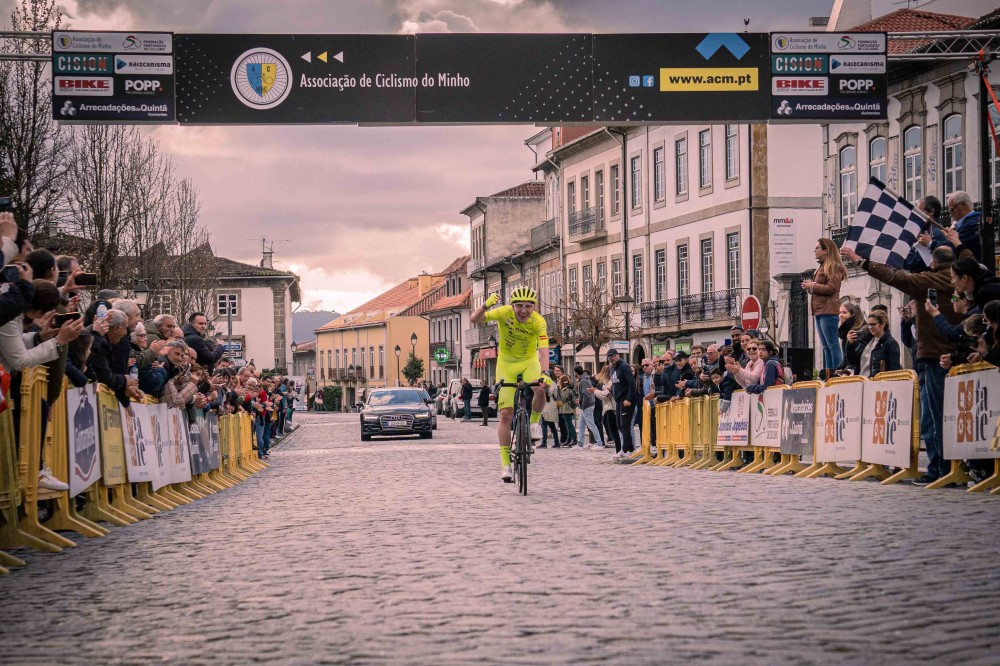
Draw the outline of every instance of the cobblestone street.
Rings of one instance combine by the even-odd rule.
[[[1000,653],[1000,575],[1000,498],[910,487],[611,465],[611,450],[539,450],[532,460],[528,497],[500,483],[494,428],[443,420],[433,440],[359,441],[356,415],[296,415],[301,427],[274,451],[270,468],[235,488],[99,539],[78,539],[79,547],[54,556],[21,551],[29,566],[0,579],[6,613],[0,628],[0,663],[528,663],[994,663]]]

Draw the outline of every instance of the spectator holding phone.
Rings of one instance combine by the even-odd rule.
[[[820,265],[814,274],[813,280],[804,280],[802,286],[811,295],[811,305],[823,351],[823,369],[831,372],[841,364],[843,357],[838,336],[838,317],[840,302],[840,286],[847,277],[847,271],[835,243],[830,238],[821,238],[817,242],[814,252],[816,260]]]
[[[867,329],[865,319],[858,305],[847,301],[841,305],[839,311],[839,320],[838,335],[842,345],[843,358],[835,373],[839,376],[855,375],[859,372],[860,362],[859,345],[863,346],[868,343],[870,335]]]

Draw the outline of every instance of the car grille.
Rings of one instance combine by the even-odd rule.
[[[380,417],[380,422],[381,428],[385,430],[402,429],[408,429],[412,427],[413,423],[413,415],[389,415]]]

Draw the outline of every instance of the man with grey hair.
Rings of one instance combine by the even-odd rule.
[[[980,231],[980,225],[982,213],[973,209],[973,203],[970,196],[965,191],[956,191],[947,197],[947,208],[953,221],[953,229],[959,233],[960,243],[973,252],[978,261],[982,261],[982,253]]]
[[[138,380],[128,375],[127,355],[124,368],[116,368],[113,362],[115,350],[123,340],[128,344],[128,316],[120,309],[111,309],[105,317],[108,328],[106,335],[94,332],[90,356],[88,362],[96,380],[114,391],[120,403],[128,408],[132,399],[141,400],[143,396],[138,387]]]
[[[921,430],[929,458],[928,473],[913,482],[919,485],[927,485],[949,472],[950,464],[943,458],[943,431],[944,381],[948,371],[940,367],[940,357],[951,352],[954,347],[944,336],[934,323],[934,319],[924,307],[930,290],[936,290],[937,305],[941,313],[954,325],[963,318],[954,309],[951,298],[954,288],[951,278],[954,250],[946,244],[933,250],[930,271],[918,273],[910,273],[904,269],[896,269],[862,258],[852,249],[845,247],[840,250],[844,258],[858,265],[870,275],[910,296],[917,303],[916,312],[917,349],[915,361],[921,387],[920,396]]]
[[[169,314],[158,314],[151,320],[147,320],[145,324],[148,340],[150,344],[158,340],[164,340],[169,341],[174,339],[174,331],[176,327],[176,318]]]
[[[121,312],[127,316],[126,334],[114,347],[112,356],[111,369],[122,374],[129,374],[129,360],[131,356],[131,348],[130,337],[136,326],[141,320],[141,312],[136,302],[130,299],[117,299],[112,306],[112,310]]]

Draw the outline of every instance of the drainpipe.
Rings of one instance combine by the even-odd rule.
[[[620,210],[622,218],[622,244],[623,252],[622,265],[624,282],[623,287],[625,295],[629,293],[629,280],[631,268],[628,253],[628,203],[627,199],[628,189],[628,179],[625,172],[627,159],[627,130],[614,131],[605,126],[604,130],[617,141],[621,144],[621,156],[619,170],[619,178],[621,182],[621,189]],[[631,349],[627,349],[626,361],[631,364]],[[631,326],[630,316],[625,323],[627,331]],[[622,138],[618,139],[616,135]]]

